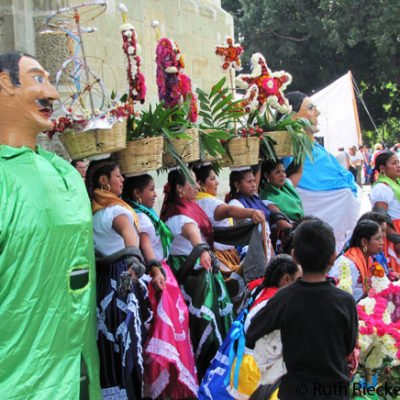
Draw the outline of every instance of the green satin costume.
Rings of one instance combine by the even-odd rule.
[[[99,363],[96,342],[95,274],[92,229],[92,215],[89,201],[82,178],[69,163],[57,156],[38,147],[36,152],[26,147],[16,148],[0,144],[0,353],[0,398],[10,400],[41,400],[48,399],[79,400],[81,357],[85,360],[88,370],[90,399],[101,399],[99,380]],[[70,287],[70,270],[89,268],[89,283],[74,291]]]

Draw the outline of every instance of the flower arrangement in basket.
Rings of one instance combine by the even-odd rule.
[[[305,133],[305,129],[311,125],[308,120],[302,118],[294,120],[291,113],[292,109],[284,95],[284,90],[291,83],[292,79],[291,75],[284,71],[272,72],[269,68],[263,55],[259,53],[254,53],[251,58],[252,68],[252,74],[240,74],[236,79],[236,83],[239,88],[249,89],[254,85],[257,89],[257,110],[249,113],[245,125],[241,130],[241,134],[251,136],[256,135],[260,136],[261,142],[260,151],[262,159],[275,159],[286,156],[294,156],[295,164],[302,164],[307,154],[312,158],[312,142]]]
[[[229,87],[225,87],[226,79],[225,77],[216,84],[208,95],[202,91],[198,90],[198,94],[200,102],[200,114],[203,118],[203,122],[201,126],[203,133],[202,142],[207,153],[218,153],[223,155],[222,162],[222,166],[241,167],[239,166],[258,164],[259,140],[253,138],[243,137],[238,130],[238,126],[241,125],[241,119],[257,105],[258,89],[254,84],[248,91],[245,97],[235,100],[234,95],[235,91],[234,86],[234,74],[241,69],[241,64],[240,57],[244,50],[240,44],[234,44],[232,37],[227,37],[224,43],[215,47],[215,54],[222,58],[221,69],[229,74]]]
[[[199,160],[200,156],[199,147],[199,135],[197,130],[190,125],[197,121],[197,99],[192,90],[191,80],[187,75],[183,73],[184,65],[183,57],[178,46],[173,40],[164,37],[158,41],[156,51],[156,61],[157,67],[156,78],[160,102],[165,109],[171,111],[168,122],[176,127],[164,132],[165,136],[165,153],[163,159],[163,163],[165,167],[172,167],[178,165],[182,168],[183,172],[192,180],[185,163],[193,162]],[[181,119],[184,114],[186,119]]]
[[[72,159],[79,159],[98,156],[106,157],[111,153],[118,151],[126,147],[126,121],[129,111],[126,105],[113,102],[113,106],[104,112],[96,111],[95,116],[88,112],[83,115],[68,113],[53,120],[53,129],[46,134],[51,138],[57,134]]]
[[[400,374],[400,281],[392,282],[386,277],[383,267],[375,262],[372,271],[373,275],[371,279],[369,292],[367,297],[358,302],[359,326],[359,336],[360,356],[358,374],[356,381],[364,380],[367,384],[370,383],[372,375],[376,375],[375,383],[379,384],[399,382]]]

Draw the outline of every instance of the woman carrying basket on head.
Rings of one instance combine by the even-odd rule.
[[[193,351],[189,334],[189,312],[176,279],[166,261],[168,257],[173,236],[169,229],[160,219],[153,208],[156,197],[154,180],[149,174],[127,178],[124,184],[123,198],[133,207],[139,218],[140,226],[140,245],[147,267],[155,266],[162,267],[166,277],[165,284],[162,291],[155,290],[152,284],[148,286],[150,299],[154,316],[153,323],[149,333],[149,338],[144,348],[144,354],[146,366],[144,375],[145,395],[154,398],[182,399],[196,397],[198,385]]]
[[[181,287],[183,295],[189,307],[190,317],[190,332],[195,354],[199,381],[201,380],[212,359],[217,351],[232,322],[232,304],[226,289],[224,281],[217,264],[217,260],[212,252],[213,246],[213,231],[210,221],[205,213],[198,205],[195,200],[198,189],[193,173],[192,175],[193,183],[190,182],[180,170],[172,170],[168,176],[168,182],[165,189],[165,196],[161,214],[161,218],[165,221],[174,236],[168,263],[173,270]]]

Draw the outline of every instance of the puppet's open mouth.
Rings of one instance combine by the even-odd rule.
[[[40,99],[36,100],[36,104],[40,107],[39,112],[45,115],[47,117],[45,118],[50,118],[52,116],[53,110],[52,102],[48,99],[46,98],[42,98],[44,99]]]

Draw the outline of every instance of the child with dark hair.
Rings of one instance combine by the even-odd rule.
[[[248,287],[252,292],[252,296],[256,295],[255,301],[251,306],[250,311],[246,318],[245,329],[248,328],[252,319],[266,304],[269,299],[276,294],[279,288],[286,286],[300,278],[302,275],[302,270],[300,266],[296,264],[292,257],[286,254],[279,254],[279,255],[272,257],[266,269],[264,277],[261,278],[249,283]]]
[[[304,222],[296,229],[293,240],[293,255],[303,268],[303,278],[280,290],[253,319],[247,332],[247,345],[252,348],[259,339],[272,331],[280,330],[283,348],[283,358],[288,372],[282,377],[279,392],[279,400],[305,400],[310,399],[343,400],[349,398],[349,371],[346,358],[355,347],[358,330],[358,321],[355,301],[352,296],[332,285],[325,277],[335,258],[335,240],[332,228],[324,222],[318,220]]]

